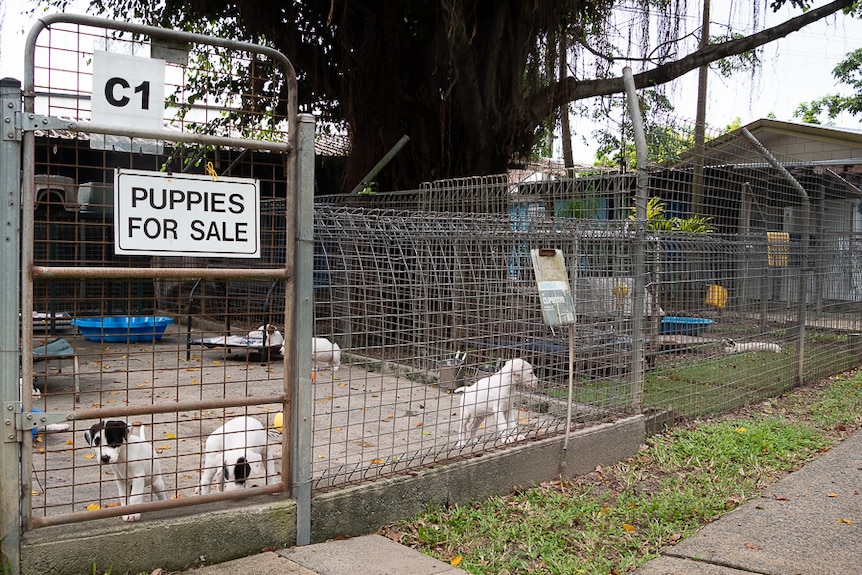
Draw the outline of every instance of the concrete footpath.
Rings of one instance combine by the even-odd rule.
[[[850,575],[862,572],[862,432],[858,432],[799,470],[783,478],[756,498],[749,501],[667,550],[661,557],[650,562],[633,572],[638,575]]]
[[[358,537],[278,550],[183,572],[188,575],[300,575],[461,575],[465,572],[379,535],[369,535]]]
[[[766,491],[667,550],[663,555],[635,571],[635,575],[841,575],[862,574],[862,435],[860,431],[801,469],[783,478]],[[275,575],[453,575],[464,572],[378,535],[360,537],[280,550],[185,572],[196,575],[270,574]]]

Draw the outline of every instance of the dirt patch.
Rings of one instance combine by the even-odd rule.
[[[248,399],[272,397],[282,391],[284,367],[280,356],[271,361],[233,349],[210,349],[199,345],[187,351],[185,327],[172,324],[157,343],[106,343],[89,341],[71,332],[56,334],[72,343],[79,358],[80,402],[74,401],[70,363],[49,361],[34,365],[37,385],[45,391],[33,406],[49,413],[72,413],[84,410],[140,409],[140,413],[129,417],[107,417],[143,423],[159,458],[169,498],[194,498],[203,464],[203,444],[209,433],[232,417],[248,414],[272,429],[281,404],[260,402],[247,407],[190,409],[181,407],[225,398]],[[317,488],[375,477],[464,454],[454,448],[459,425],[458,396],[434,383],[435,373],[422,378],[392,370],[371,371],[367,363],[351,363],[348,349],[341,370],[315,373],[313,413],[312,466],[313,486]],[[76,420],[69,431],[39,434],[32,453],[32,509],[35,516],[49,516],[117,505],[117,493],[109,471],[96,461],[82,434],[97,418]],[[553,416],[524,410],[520,411],[520,424],[529,436],[546,432],[558,424]],[[279,470],[282,455],[281,436],[273,432],[269,444]],[[255,477],[251,484],[263,485],[263,477]],[[464,451],[482,450],[481,444]]]

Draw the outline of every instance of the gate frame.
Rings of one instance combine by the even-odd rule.
[[[65,414],[35,414],[30,393],[22,393],[18,382],[19,362],[22,380],[29,381],[33,374],[33,281],[38,278],[76,279],[91,277],[168,279],[185,277],[279,279],[285,280],[285,337],[292,342],[292,353],[285,355],[283,392],[271,397],[258,397],[252,402],[222,400],[215,402],[224,407],[264,403],[281,403],[285,419],[282,449],[281,483],[238,493],[221,493],[188,500],[172,500],[150,504],[154,508],[171,508],[288,490],[297,503],[297,545],[310,542],[311,474],[311,349],[313,245],[314,117],[298,113],[297,77],[291,61],[277,50],[255,44],[85,15],[55,14],[40,18],[30,29],[25,46],[25,76],[23,94],[17,79],[0,79],[0,101],[3,126],[0,138],[0,183],[7,209],[3,210],[5,237],[0,251],[3,262],[16,262],[18,273],[0,274],[0,304],[4,321],[0,329],[0,398],[3,410],[3,430],[0,445],[0,528],[0,569],[11,574],[20,574],[22,536],[25,531],[52,522],[34,521],[31,515],[31,449],[24,441],[32,428],[51,422],[161,412],[177,412],[198,407],[203,402],[187,402],[159,408],[133,409],[124,408],[75,410]],[[286,153],[286,225],[292,224],[293,234],[288,240],[284,268],[239,269],[181,268],[137,268],[37,266],[33,263],[34,214],[21,207],[34,205],[35,130],[53,129],[191,143],[235,146]],[[147,129],[132,129],[83,121],[69,121],[35,114],[35,47],[39,34],[57,22],[126,32],[156,39],[210,46],[265,55],[281,66],[288,84],[287,143]],[[117,514],[110,510],[87,512],[88,519]],[[54,523],[74,522],[81,514],[71,513]],[[20,309],[20,319],[14,322],[11,315]]]

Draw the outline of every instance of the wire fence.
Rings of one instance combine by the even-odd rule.
[[[650,167],[647,195],[650,200],[645,228],[632,218],[638,178],[632,172],[572,173],[565,178],[517,180],[499,175],[430,182],[416,190],[319,197],[314,210],[314,332],[314,354],[311,474],[315,490],[375,478],[555,434],[645,411],[692,418],[728,410],[859,365],[861,357],[862,195],[852,159],[862,154],[826,128],[818,137],[767,121],[751,131],[769,150],[769,157],[742,133],[713,137],[698,154],[685,150]],[[35,407],[46,412],[92,411],[143,423],[160,459],[168,496],[173,502],[194,497],[205,464],[205,441],[211,431],[232,417],[249,414],[276,431],[286,364],[280,338],[287,336],[284,281],[190,275],[171,279],[96,277],[85,268],[269,269],[287,266],[293,231],[287,223],[284,158],[276,153],[219,147],[203,151],[170,145],[151,155],[110,146],[93,150],[86,135],[43,132],[37,134],[33,258],[36,266],[75,266],[85,270],[76,279],[35,278],[32,287],[36,343],[42,347],[64,339],[73,351],[34,359]],[[256,260],[115,254],[112,192],[114,168],[199,170],[209,162],[219,174],[256,178],[261,184],[261,258]],[[77,420],[68,431],[37,435],[32,457],[32,515],[44,525],[62,516],[76,520],[89,508],[120,515],[107,473],[83,438],[95,417]],[[541,247],[562,251],[578,319],[572,331],[544,323],[530,255]],[[93,341],[81,332],[79,320],[109,316],[167,317],[172,320],[158,341]],[[476,398],[466,387],[501,373],[512,360],[526,360],[534,377],[521,387],[510,372],[513,411],[503,425],[494,417],[509,405],[498,394]],[[87,116],[86,99],[63,94],[44,97],[49,114]],[[39,91],[50,93],[58,71],[46,67]],[[483,426],[468,428],[467,414],[488,413]],[[646,270],[643,294],[636,293],[640,265]],[[251,113],[255,94],[237,96]],[[197,111],[221,115],[221,102]],[[281,442],[271,440],[272,457],[281,458]],[[573,372],[573,396],[568,398],[570,364]],[[256,476],[255,485],[268,485],[267,477]]]

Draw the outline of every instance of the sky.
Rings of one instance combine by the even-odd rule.
[[[772,114],[779,120],[794,121],[793,113],[799,104],[839,90],[830,71],[849,52],[862,46],[862,20],[839,16],[827,18],[766,46],[761,54],[762,70],[753,77],[743,72],[730,79],[721,78],[715,71],[710,73],[708,81],[707,123],[713,128],[723,128],[738,118],[745,124]],[[34,4],[26,1],[0,0],[0,17],[3,23],[0,38],[0,77],[23,79],[23,42],[33,22],[20,15],[21,7]],[[735,31],[744,33],[753,31],[754,24],[751,20],[751,0],[711,0],[711,34],[719,34],[722,23],[733,22]],[[694,119],[696,107],[697,72],[693,71],[675,83],[667,92],[679,117]],[[575,160],[581,163],[591,163],[595,151],[589,135],[594,125],[575,119],[574,130],[587,137],[587,144],[575,137]],[[762,24],[773,25],[800,13],[785,7],[776,15],[767,9],[761,10]],[[689,31],[696,30],[701,24],[700,5],[696,0],[688,0],[692,6],[683,26]],[[838,125],[862,129],[859,119],[839,118]],[[70,11],[82,12],[88,2],[72,0]],[[828,0],[811,0],[814,7],[826,4]],[[617,17],[624,22],[630,15],[623,11]]]

